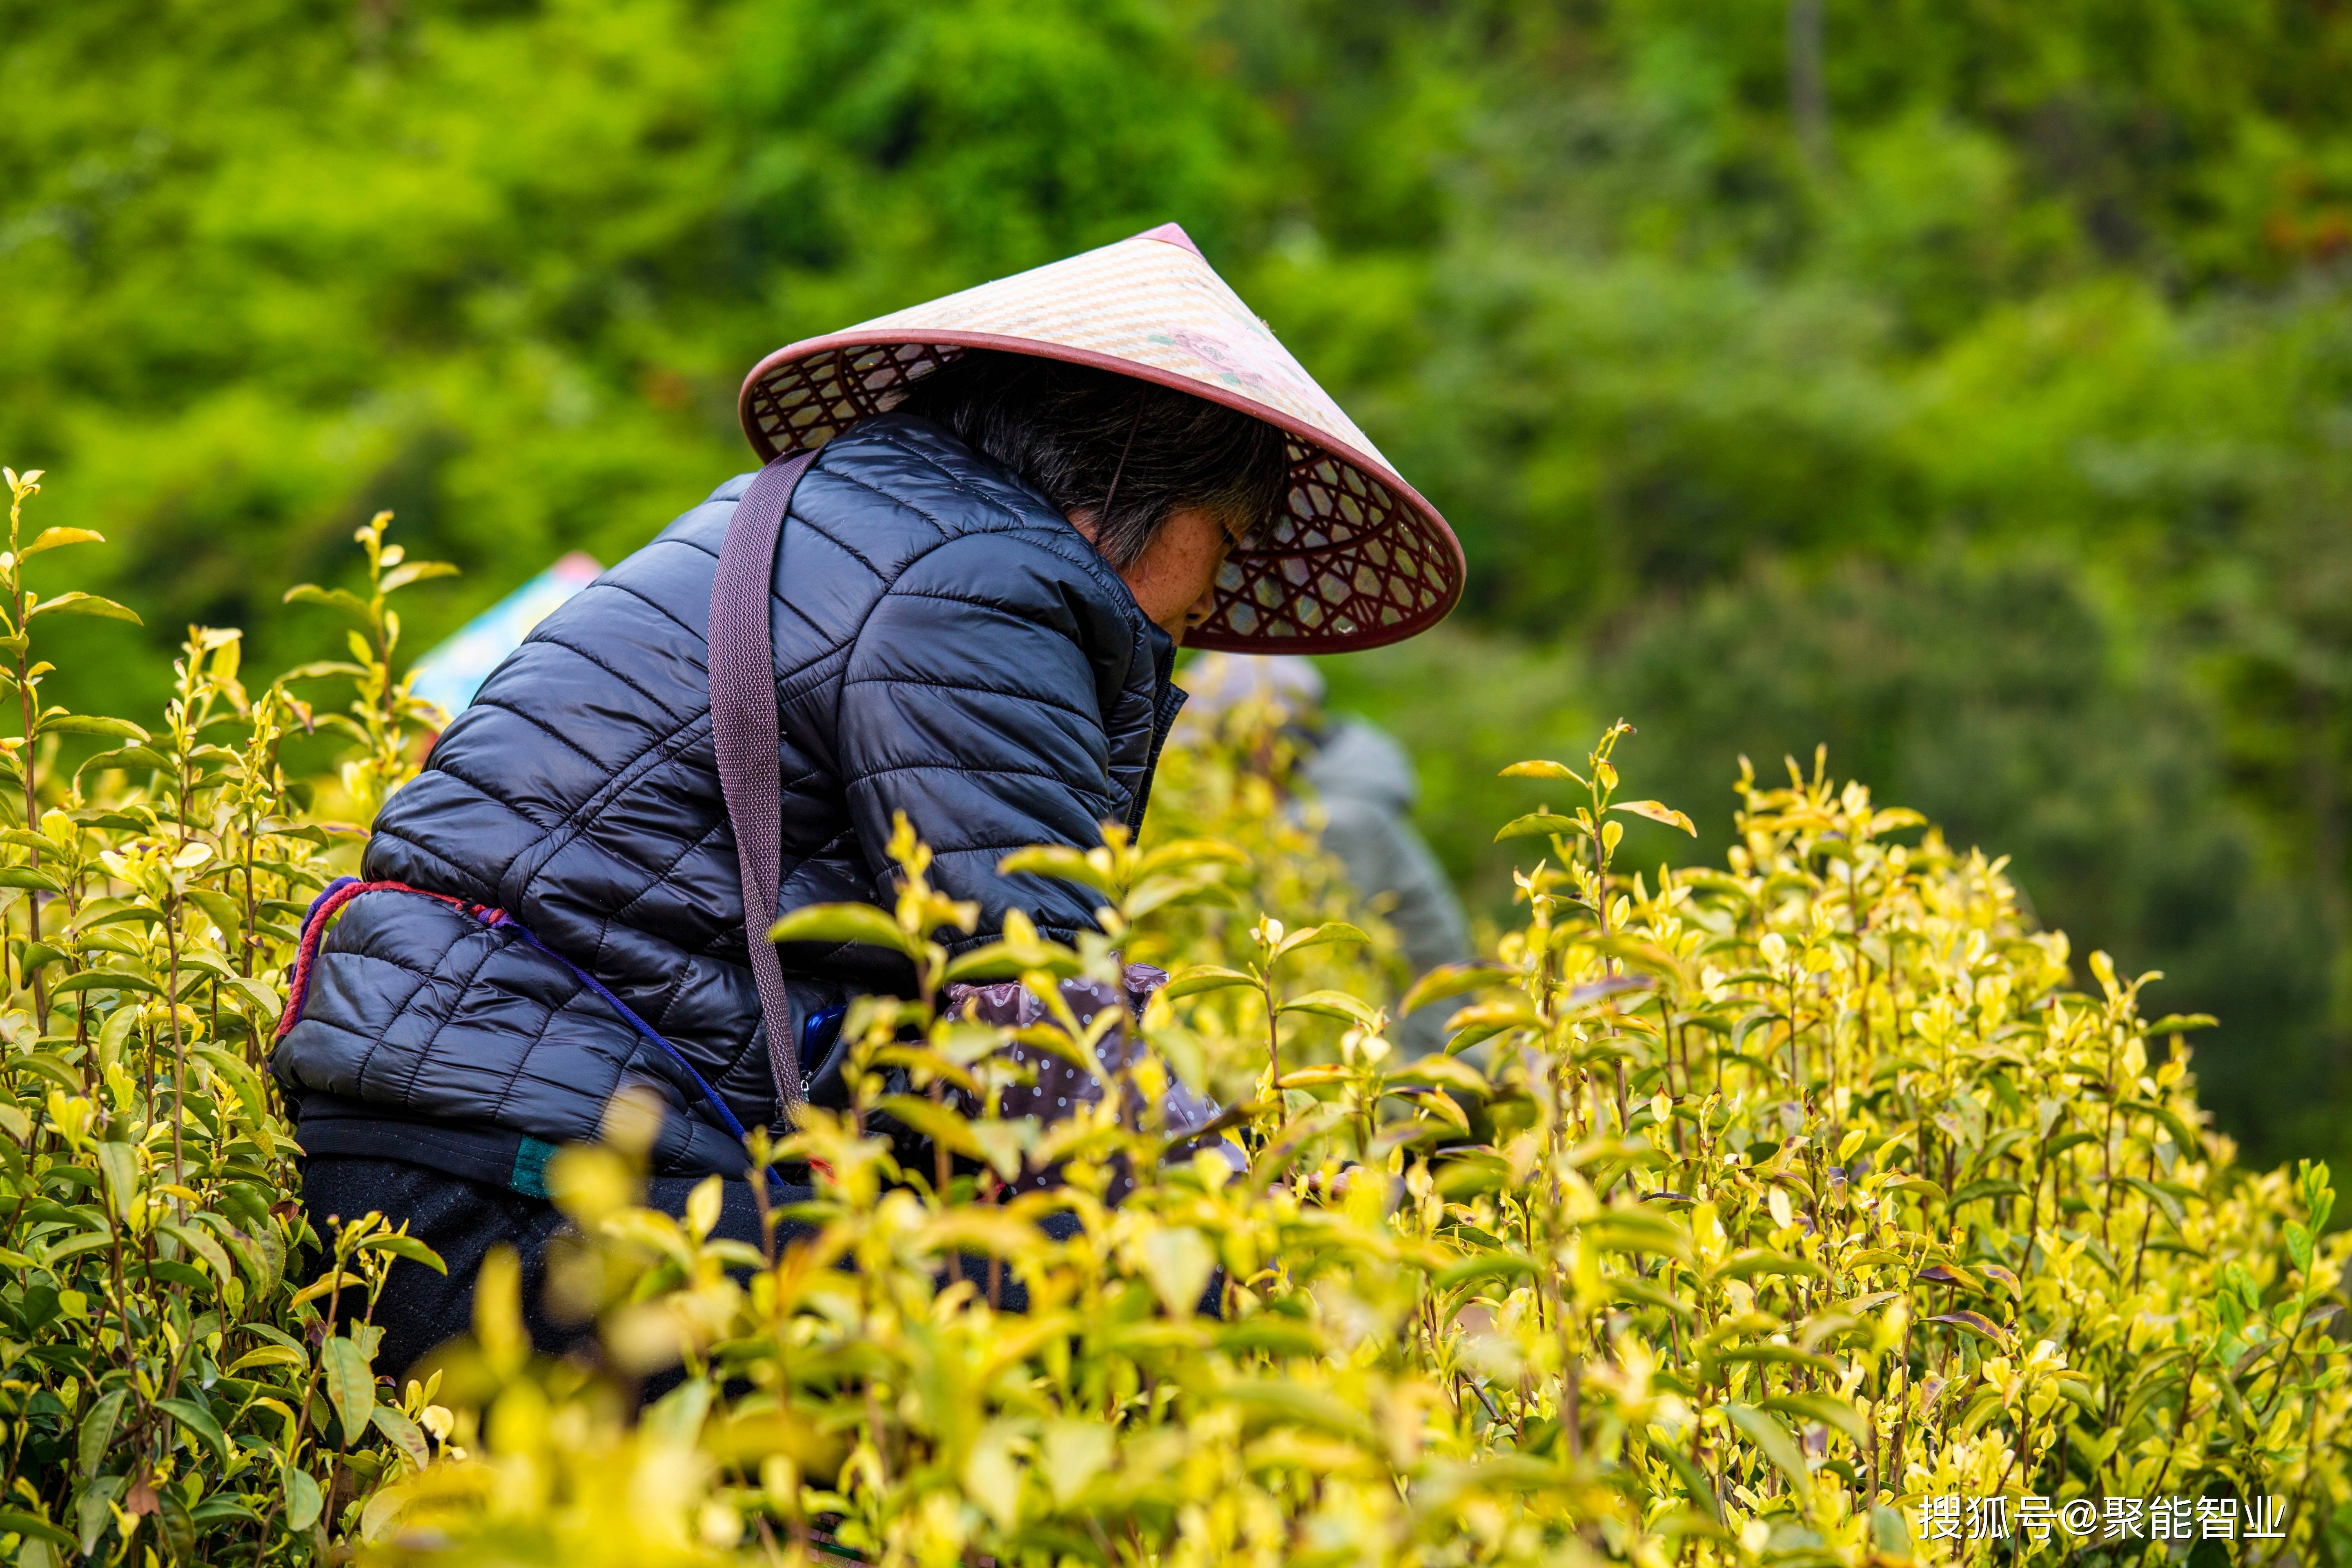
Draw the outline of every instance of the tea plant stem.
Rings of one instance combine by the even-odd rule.
[[[251,978],[253,952],[260,939],[255,929],[257,904],[255,889],[253,856],[254,841],[254,820],[248,808],[240,837],[240,859],[244,889],[243,927],[240,936],[238,959],[240,973],[244,978]]]
[[[1795,972],[1792,968],[1786,984],[1788,1005],[1786,1023],[1789,1032],[1789,1072],[1790,1093],[1801,1095],[1802,1079],[1799,1061],[1800,1042],[1798,1026]]]
[[[25,826],[30,833],[39,821],[34,755],[37,701],[29,680],[26,645],[29,640],[29,619],[24,620],[14,657],[22,721],[23,746],[18,763],[24,795]],[[47,1031],[48,1005],[45,978],[37,968],[32,977],[36,1016],[41,1034]],[[27,913],[28,941],[36,943],[42,940],[38,890],[27,889],[25,902]],[[37,847],[28,847],[28,866],[37,871],[41,864],[41,850]],[[31,607],[29,593],[19,596],[19,615],[23,617]]]
[[[123,1269],[121,1237],[119,1222],[113,1226],[114,1237],[108,1249],[118,1317],[123,1336],[121,1349],[124,1368],[135,1374],[138,1340],[131,1324],[129,1309],[129,1295]]]
[[[184,1185],[185,1168],[183,1136],[186,1100],[185,1087],[185,1043],[179,1014],[179,982],[178,908],[176,899],[170,918],[164,922],[169,957],[167,1010],[171,1018],[174,1053],[173,1122],[173,1184]],[[174,1213],[184,1218],[185,1201],[174,1196]]]
[[[2136,1250],[2131,1288],[2136,1293],[2140,1286],[2144,1263],[2157,1205],[2151,1199],[2145,1204],[2143,1224]],[[2153,1187],[2157,1173],[2158,1161],[2155,1144],[2150,1141],[2147,1181]]]
[[[2105,1189],[2101,1222],[2101,1241],[2112,1246],[2111,1225],[2116,1192],[2115,1163],[2115,1137],[2121,1091],[2117,1078],[2116,1031],[2111,1021],[2108,1032],[2108,1045],[2105,1088],[2107,1100],[2107,1119],[2103,1139],[2103,1180]]]
[[[1279,1087],[1280,1078],[1278,1027],[1279,1014],[1273,977],[1273,961],[1270,952],[1260,978],[1260,989],[1265,1009],[1266,1020],[1268,1065],[1267,1092],[1277,1112],[1276,1122],[1280,1121],[1279,1112],[1283,1108],[1282,1092]]]
[[[933,1141],[934,1168],[933,1197],[936,1204],[944,1205],[950,1201],[950,1189],[951,1175],[951,1156],[944,1140]],[[945,1109],[944,1084],[935,1076],[929,1087],[929,1098],[935,1107]],[[962,1277],[962,1262],[960,1255],[956,1262],[955,1274],[960,1280]]]

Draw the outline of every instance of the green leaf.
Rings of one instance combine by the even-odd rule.
[[[2165,1127],[2179,1150],[2193,1154],[2201,1150],[2202,1144],[2196,1132],[2169,1107],[2159,1102],[2135,1100],[2125,1102],[2125,1110],[2150,1116]]]
[[[25,560],[55,548],[79,543],[105,542],[105,536],[94,530],[59,526],[46,529],[18,552],[19,560]]]
[[[300,679],[334,678],[365,679],[370,673],[363,666],[338,660],[318,660],[298,665],[287,670],[278,678],[280,682]],[[320,721],[339,715],[320,715]]]
[[[2185,1221],[2185,1211],[2179,1199],[2155,1184],[2136,1176],[2125,1176],[2119,1178],[2124,1184],[2140,1193],[2163,1212],[2168,1220],[2178,1229]]]
[[[341,589],[323,589],[314,584],[304,584],[287,590],[280,602],[286,604],[314,604],[339,610],[372,628],[374,624],[374,616],[366,602]]]
[[[442,562],[406,563],[385,573],[377,585],[380,592],[387,595],[415,582],[459,575],[459,569],[452,563]]]
[[[104,1179],[114,1214],[119,1217],[127,1213],[131,1200],[140,1189],[140,1175],[136,1152],[130,1143],[104,1140],[94,1144],[96,1159]]]
[[[1903,1509],[1874,1503],[1871,1508],[1872,1535],[1881,1557],[1893,1562],[1911,1562],[1915,1556],[1914,1542],[1907,1519]]]
[[[901,930],[894,919],[878,909],[861,904],[834,903],[805,906],[788,913],[768,931],[769,941],[779,943],[822,942],[833,944],[852,943],[887,948],[919,962],[923,956],[922,945]]]
[[[1199,1304],[1216,1265],[1216,1248],[1200,1231],[1189,1226],[1167,1226],[1148,1231],[1141,1244],[1143,1271],[1167,1314],[1179,1320],[1190,1320]]]
[[[2147,1026],[2147,1034],[2157,1036],[2181,1033],[2218,1026],[2219,1019],[2211,1015],[2199,1013],[2187,1015],[2173,1014],[2168,1015]]]
[[[1531,760],[1512,764],[1500,771],[1498,777],[1566,781],[1588,787],[1585,778],[1561,763],[1544,760]]]
[[[1070,847],[1038,846],[1017,850],[1003,858],[997,865],[1000,875],[1035,875],[1081,883],[1108,896],[1115,896],[1120,889],[1116,880],[1107,869],[1091,864],[1084,852]]]
[[[235,932],[241,929],[244,920],[244,910],[236,900],[216,889],[192,887],[184,895],[225,931]]]
[[[1444,1266],[1432,1277],[1432,1283],[1441,1289],[1452,1289],[1468,1284],[1488,1280],[1512,1280],[1535,1278],[1537,1267],[1533,1260],[1516,1254],[1496,1251],[1475,1254]]]
[[[1976,1181],[1964,1184],[1950,1195],[1948,1208],[1956,1210],[1962,1205],[1983,1199],[2027,1195],[2027,1188],[2013,1179],[1995,1178]]]
[[[79,1436],[78,1457],[80,1471],[85,1476],[96,1475],[106,1458],[121,1410],[130,1392],[126,1387],[116,1387],[96,1400],[83,1419]]]
[[[153,1279],[162,1280],[188,1291],[211,1293],[215,1289],[212,1278],[200,1268],[173,1259],[158,1258],[144,1265],[144,1271]]]
[[[199,1045],[191,1053],[228,1083],[249,1115],[257,1121],[268,1116],[268,1102],[262,1084],[251,1068],[240,1058],[218,1047]]]
[[[239,1356],[227,1370],[233,1375],[255,1368],[289,1367],[299,1371],[307,1368],[308,1361],[299,1351],[273,1343],[265,1343]]]
[[[1635,936],[1620,933],[1603,937],[1593,937],[1586,943],[1598,952],[1619,959],[1631,968],[1661,977],[1679,976],[1682,967],[1673,954],[1656,943]]]
[[[29,1069],[62,1088],[69,1094],[79,1095],[85,1092],[86,1087],[79,1077],[60,1058],[49,1051],[35,1051],[8,1058],[5,1063],[6,1068]]]
[[[1123,907],[1129,920],[1137,920],[1162,907],[1181,906],[1234,908],[1234,891],[1223,883],[1224,868],[1213,866],[1179,875],[1153,877],[1140,879],[1130,888]]]
[[[46,1266],[53,1272],[63,1263],[74,1258],[108,1247],[114,1244],[114,1237],[103,1228],[78,1236],[55,1246],[39,1248],[40,1256]]]
[[[1788,1479],[1792,1489],[1801,1498],[1810,1499],[1811,1477],[1799,1447],[1788,1430],[1775,1416],[1746,1405],[1731,1403],[1722,1406],[1727,1417]]]
[[[1746,1279],[1759,1275],[1821,1279],[1827,1277],[1821,1265],[1811,1260],[1764,1248],[1749,1248],[1735,1253],[1716,1270],[1720,1277]]]
[[[1925,1321],[1947,1324],[1962,1329],[2005,1349],[2010,1348],[2011,1337],[2008,1331],[1981,1314],[1968,1310],[1927,1317]]]
[[[1490,1098],[1494,1090],[1485,1076],[1469,1063],[1451,1056],[1433,1055],[1417,1058],[1386,1076],[1390,1084],[1421,1085],[1469,1094],[1479,1099]]]
[[[127,745],[110,751],[98,752],[84,761],[76,771],[77,774],[91,769],[104,771],[110,768],[133,769],[169,773],[174,765],[169,758],[146,746]]]
[[[416,1237],[396,1232],[379,1232],[360,1242],[356,1251],[380,1251],[414,1261],[445,1276],[447,1272],[446,1264],[436,1252]]]
[[[1318,1356],[1328,1349],[1325,1340],[1313,1325],[1268,1312],[1223,1326],[1215,1331],[1218,1347],[1232,1354],[1263,1352],[1279,1356]]]
[[[143,728],[128,721],[106,716],[71,713],[59,710],[51,710],[42,714],[36,726],[37,734],[61,733],[89,734],[142,743],[149,742],[151,737]]]
[[[2289,1258],[2296,1268],[2307,1275],[2310,1271],[2315,1253],[2315,1243],[2312,1232],[2299,1222],[2289,1221],[2284,1226],[2284,1242]]]
[[[1653,1436],[1649,1443],[1649,1451],[1665,1462],[1683,1484],[1686,1504],[1701,1511],[1705,1521],[1719,1527],[1721,1523],[1717,1487],[1708,1472],[1670,1441]]]
[[[1696,837],[1696,828],[1690,818],[1683,812],[1670,808],[1656,801],[1643,800],[1614,803],[1608,807],[1610,811],[1630,813],[1668,826],[1676,827]]]
[[[950,983],[1015,978],[1029,971],[1042,971],[1060,978],[1073,978],[1082,971],[1083,960],[1075,951],[1052,942],[1034,938],[1021,941],[1007,939],[990,942],[958,955],[946,967],[942,978]]]
[[[285,998],[266,981],[240,976],[228,982],[232,990],[247,998],[254,1009],[256,1015],[264,1024],[273,1024],[279,1018]]]
[[[287,1524],[290,1531],[299,1534],[309,1531],[318,1521],[323,1507],[323,1495],[317,1480],[306,1470],[280,1459],[280,1472],[286,1496]]]
[[[1515,838],[1544,837],[1553,835],[1581,835],[1585,830],[1579,819],[1552,813],[1547,810],[1520,816],[1510,821],[1496,833],[1494,841],[1497,843]]]
[[[1500,999],[1469,1005],[1457,1010],[1447,1018],[1444,1027],[1448,1033],[1480,1032],[1482,1037],[1511,1028],[1540,1029],[1543,1022],[1528,1000],[1521,995],[1511,995]]]
[[[1795,1393],[1762,1400],[1760,1409],[1791,1415],[1833,1426],[1858,1443],[1867,1441],[1867,1426],[1862,1415],[1848,1401],[1825,1394]]]
[[[28,614],[27,619],[53,613],[96,616],[124,621],[136,625],[144,625],[140,616],[128,607],[110,599],[77,591],[68,591],[39,604]]]
[[[1177,973],[1159,993],[1172,1001],[1212,991],[1238,986],[1255,986],[1258,983],[1255,977],[1245,973],[1220,966],[1204,964],[1192,966]]]
[[[1302,1013],[1355,1023],[1368,1028],[1373,1026],[1379,1011],[1354,995],[1330,989],[1318,989],[1283,1002],[1276,1010],[1281,1015]]]
[[[320,1360],[327,1394],[341,1421],[344,1447],[349,1448],[367,1427],[375,1404],[375,1380],[367,1355],[354,1340],[340,1335],[328,1338],[320,1348]]]
[[[1555,1016],[1563,1021],[1577,1014],[1599,1007],[1623,995],[1655,989],[1655,981],[1646,975],[1617,975],[1605,977],[1575,987],[1559,1000]]]
[[[882,1098],[877,1108],[916,1131],[953,1152],[979,1160],[983,1153],[964,1118],[944,1106],[918,1096],[897,1095]]]
[[[0,1531],[14,1531],[24,1537],[40,1540],[59,1550],[70,1552],[78,1551],[78,1542],[73,1535],[42,1517],[13,1508],[0,1508]]]
[[[219,954],[203,949],[183,946],[177,957],[184,990],[192,980],[199,982],[207,978],[226,981],[236,979],[235,973]]]
[[[1887,1183],[1887,1190],[1903,1192],[1918,1197],[1931,1206],[1940,1206],[1946,1203],[1946,1195],[1941,1186],[1925,1178],[1913,1175],[1905,1175]]]
[[[403,1412],[386,1405],[376,1404],[369,1414],[372,1424],[382,1433],[420,1470],[430,1463],[431,1454],[424,1435],[413,1420]]]
[[[1408,1015],[1431,1003],[1485,988],[1515,984],[1523,976],[1515,967],[1486,961],[1443,964],[1422,975],[1402,996],[1398,1005],[1399,1015]]]
[[[1227,1384],[1222,1392],[1224,1402],[1249,1417],[1276,1425],[1293,1425],[1324,1431],[1372,1447],[1376,1443],[1367,1414],[1329,1393],[1294,1382],[1266,1380]]]
[[[1369,943],[1371,938],[1358,927],[1346,921],[1328,921],[1287,935],[1276,948],[1275,955],[1278,957],[1310,947],[1339,942]]]
[[[27,866],[0,867],[0,888],[17,888],[53,893],[61,892],[65,884],[47,871]]]
[[[229,1453],[229,1447],[226,1437],[208,1407],[198,1400],[187,1398],[165,1398],[155,1401],[155,1407],[168,1413],[212,1452],[217,1461],[226,1464]]]
[[[98,1544],[113,1518],[110,1505],[121,1492],[128,1481],[128,1476],[99,1476],[85,1484],[75,1501],[75,1511],[79,1526],[79,1543],[82,1555],[87,1558],[96,1554]],[[30,1553],[20,1554],[20,1563],[30,1558]]]
[[[1140,857],[1136,865],[1138,879],[1161,876],[1204,868],[1247,867],[1249,856],[1234,845],[1216,839],[1191,838],[1159,846]]]
[[[157,1223],[157,1232],[171,1237],[205,1261],[225,1285],[234,1276],[234,1267],[218,1242],[200,1230],[166,1220]]]
[[[145,976],[131,972],[110,970],[85,970],[61,979],[50,987],[49,994],[53,996],[92,991],[132,992],[161,996],[163,987]]]
[[[1793,1345],[1758,1343],[1743,1345],[1709,1352],[1715,1362],[1730,1364],[1772,1364],[1807,1367],[1828,1377],[1835,1377],[1841,1372],[1837,1363],[1826,1355],[1803,1350]],[[1707,1353],[1703,1353],[1702,1360],[1707,1359]]]
[[[226,1523],[259,1524],[260,1517],[248,1503],[237,1497],[217,1493],[190,1510],[191,1520],[200,1530]]]
[[[224,1239],[237,1249],[239,1259],[254,1280],[256,1295],[266,1299],[278,1289],[284,1273],[284,1244],[275,1225],[263,1216],[257,1219],[250,1234],[239,1231],[220,1215],[206,1214],[198,1216],[222,1234]],[[246,1325],[256,1332],[266,1336],[277,1331],[265,1324],[256,1322]]]

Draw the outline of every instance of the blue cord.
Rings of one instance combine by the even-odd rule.
[[[660,1048],[687,1078],[739,1143],[748,1144],[749,1135],[743,1125],[683,1053],[652,1028],[594,976],[548,946],[530,931],[503,910],[477,907],[474,917],[488,928],[507,930],[558,963],[620,1016],[641,1037]],[[824,1033],[826,1047],[836,1035],[846,1008],[835,1005],[813,1014],[803,1033],[804,1043],[814,1035]],[[320,892],[306,913],[301,929],[306,932],[322,906],[341,889],[361,880],[349,876],[334,879]],[[766,1170],[772,1184],[784,1185],[772,1165]]]

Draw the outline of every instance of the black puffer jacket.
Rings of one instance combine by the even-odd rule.
[[[782,532],[772,606],[782,755],[782,910],[829,900],[887,901],[894,878],[883,852],[899,809],[935,850],[934,884],[982,906],[974,943],[992,937],[1013,906],[1062,938],[1092,922],[1093,897],[1072,885],[994,873],[1004,852],[1031,843],[1096,844],[1104,821],[1139,823],[1158,752],[1181,696],[1171,683],[1173,648],[1108,565],[1041,495],[927,421],[876,418],[831,443],[797,488]],[[731,481],[543,622],[437,742],[425,772],[386,805],[365,855],[364,874],[505,910],[550,948],[595,976],[683,1055],[747,1127],[772,1123],[780,1112],[744,940],[737,859],[716,771],[707,689],[705,626],[718,551],[747,476]],[[304,1013],[272,1064],[299,1108],[299,1136],[308,1152],[392,1155],[532,1193],[550,1146],[594,1136],[608,1099],[626,1082],[650,1083],[670,1109],[654,1152],[661,1173],[740,1172],[741,1150],[678,1067],[567,971],[518,937],[436,900],[389,889],[357,898],[325,941]],[[817,982],[887,989],[904,975],[869,951],[785,952],[785,970]]]

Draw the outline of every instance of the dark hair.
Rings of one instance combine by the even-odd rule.
[[[1262,420],[1208,400],[1127,375],[1024,354],[971,349],[922,377],[895,408],[930,419],[1032,485],[1062,512],[1089,514],[1097,552],[1118,571],[1132,565],[1170,515],[1185,508],[1201,507],[1247,542],[1270,524],[1288,484],[1287,437]]]

